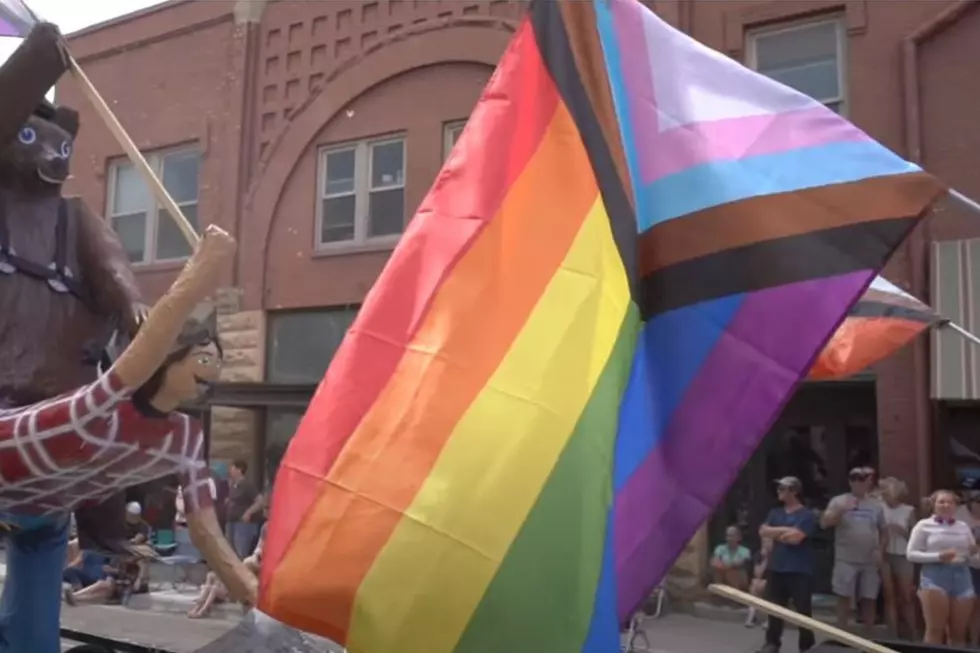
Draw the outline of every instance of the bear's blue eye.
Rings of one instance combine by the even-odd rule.
[[[71,155],[72,149],[72,144],[67,141],[63,141],[60,148],[60,153],[63,158],[67,158]]]
[[[35,130],[30,127],[25,127],[20,130],[18,136],[18,140],[25,145],[29,145],[35,142],[37,136]]]

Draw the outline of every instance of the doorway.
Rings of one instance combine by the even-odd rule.
[[[802,384],[742,471],[709,523],[710,545],[723,541],[725,528],[735,523],[742,529],[746,546],[755,552],[760,547],[758,529],[776,502],[773,480],[786,476],[797,476],[803,484],[803,501],[809,508],[823,510],[832,497],[847,490],[847,472],[851,467],[867,465],[877,467],[878,455],[875,386],[873,381],[840,381]],[[833,531],[819,531],[814,537],[816,593],[829,593],[833,556]]]

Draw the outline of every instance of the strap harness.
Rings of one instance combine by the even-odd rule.
[[[54,259],[46,266],[19,256],[10,241],[6,215],[0,211],[0,274],[11,275],[20,272],[45,283],[53,292],[73,295],[86,306],[91,306],[89,294],[87,290],[67,264],[68,252],[68,231],[69,227],[68,204],[63,199],[59,201]]]

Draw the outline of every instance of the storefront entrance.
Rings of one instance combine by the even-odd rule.
[[[856,465],[877,466],[878,453],[875,390],[874,381],[805,383],[789,403],[772,429],[743,470],[709,523],[710,548],[724,539],[724,530],[728,525],[737,524],[743,531],[746,546],[755,551],[759,548],[758,528],[776,502],[773,481],[783,476],[797,476],[804,485],[804,503],[812,508],[823,509],[834,495],[847,491],[847,470]],[[832,564],[832,532],[822,532],[813,538],[817,553],[817,593],[828,593]]]

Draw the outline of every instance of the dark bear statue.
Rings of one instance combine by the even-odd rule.
[[[0,409],[28,405],[74,390],[96,379],[103,351],[113,334],[123,341],[134,333],[145,312],[125,251],[107,223],[90,212],[80,200],[62,197],[62,184],[68,179],[73,143],[80,125],[76,111],[46,102],[45,94],[69,68],[70,61],[63,38],[54,24],[39,23],[0,69],[0,311]],[[24,569],[9,569],[0,606],[0,652],[18,650],[29,640],[31,653],[57,646],[57,614],[39,605],[49,599],[34,595],[33,588],[43,584],[37,574],[60,574],[60,570]],[[6,512],[0,507],[0,520],[8,533],[8,557],[20,547],[33,550],[44,547],[65,550],[69,515],[54,517]],[[76,512],[83,547],[115,549],[126,535],[120,497],[97,506],[87,507]],[[57,469],[45,467],[44,455],[34,461],[56,483]]]

